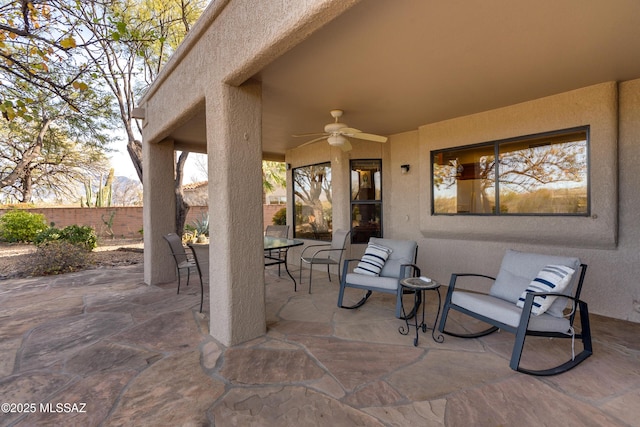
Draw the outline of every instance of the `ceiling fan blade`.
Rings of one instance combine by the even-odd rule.
[[[387,142],[388,138],[384,136],[366,133],[360,132],[361,133],[356,133],[348,135],[350,137],[371,141],[382,143],[383,143]]]
[[[352,128],[346,127],[348,128],[343,128],[338,132],[346,136],[352,136],[353,134],[362,133],[362,131],[358,129]]]
[[[348,140],[340,146],[341,149],[346,152],[351,150],[352,148],[352,146]]]
[[[324,132],[312,132],[314,133],[297,134],[293,134],[292,137],[308,137],[318,135],[323,135],[328,136],[328,134]]]
[[[314,143],[324,139],[326,139],[326,135],[323,135],[323,136],[313,139],[302,144],[297,147],[298,148]]]

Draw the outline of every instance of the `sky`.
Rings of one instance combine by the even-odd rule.
[[[114,152],[110,153],[109,157],[111,165],[114,169],[115,176],[123,176],[131,179],[138,180],[138,177],[135,169],[127,151],[126,150],[126,145],[121,142],[117,144],[113,144],[124,148]],[[115,148],[112,144],[112,148]]]
[[[115,176],[123,176],[134,180],[139,181],[138,176],[126,148],[126,143],[123,139],[115,139],[109,147],[115,151],[108,154],[111,164],[114,169]],[[208,180],[206,174],[199,169],[201,169],[197,164],[197,157],[206,158],[206,155],[195,153],[190,153],[186,163],[183,184]]]

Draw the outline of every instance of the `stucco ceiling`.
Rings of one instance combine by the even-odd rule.
[[[387,135],[415,129],[421,125],[501,107],[607,81],[623,81],[640,77],[640,0],[546,0],[525,2],[506,0],[479,1],[457,0],[364,0],[264,68],[255,78],[263,82],[263,151],[279,153],[303,143],[305,139],[291,138],[291,134],[320,131],[332,120],[328,111],[338,108],[344,110],[343,122],[367,132]],[[203,141],[193,123],[189,123],[175,135],[190,142]]]

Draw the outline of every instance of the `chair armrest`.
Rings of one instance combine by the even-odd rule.
[[[300,257],[302,258],[307,250],[307,249],[312,248],[321,247],[325,247],[331,245],[328,243],[326,244],[317,244],[306,246],[302,251]]]
[[[532,310],[534,298],[537,296],[552,296],[565,297],[573,302],[573,307],[569,317],[571,326],[573,323],[576,312],[576,307],[580,308],[581,313],[587,311],[587,303],[574,296],[555,292],[527,292],[522,310],[522,314],[520,320],[517,333],[523,334],[527,330],[530,317],[532,316],[531,310]]]
[[[186,246],[191,250],[189,251],[185,251],[185,254],[188,261],[193,261],[195,262],[196,257],[195,253],[195,249],[191,246]]]
[[[326,252],[341,252],[345,250],[341,248],[334,248],[336,249],[331,248],[329,249],[319,249],[314,252],[312,256],[314,259],[319,253]]]
[[[523,308],[523,312],[528,314],[530,317],[534,298],[538,296],[554,296],[566,298],[572,301],[573,306],[572,313],[575,313],[575,308],[577,305],[584,304],[585,302],[574,296],[556,292],[527,292],[525,298],[525,302]],[[529,304],[528,303],[529,300],[531,300]]]
[[[448,306],[451,302],[452,295],[455,289],[456,283],[458,277],[478,277],[485,278],[490,280],[495,281],[495,277],[490,276],[482,274],[470,273],[455,273],[451,275],[451,276],[446,295],[445,300],[445,304]]]
[[[356,262],[361,260],[358,258],[349,258],[351,259],[346,259],[342,261],[342,269],[344,270],[348,268],[349,268],[349,264],[353,263],[351,262]]]
[[[413,277],[417,277],[421,276],[421,271],[419,267],[415,264],[411,263],[412,264],[401,264],[400,269],[401,267],[401,280],[402,278]],[[411,276],[407,276],[407,271],[408,267],[413,269],[413,275]]]
[[[351,258],[349,259],[345,259],[342,263],[342,269],[343,275],[347,274],[347,270],[352,262],[358,262],[361,260],[358,258]]]
[[[358,262],[361,260],[358,258],[348,258],[350,259],[345,259],[342,263],[342,278],[340,281],[341,284],[344,284],[347,279],[347,272],[349,269],[349,265],[353,262]]]
[[[478,277],[485,278],[490,280],[495,281],[495,277],[490,276],[482,274],[470,273],[455,273],[451,275],[451,276],[449,284],[449,289],[453,290],[455,287],[457,280],[458,277]]]

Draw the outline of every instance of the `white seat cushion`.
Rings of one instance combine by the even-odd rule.
[[[519,324],[522,313],[522,309],[518,307],[512,302],[503,300],[489,295],[460,291],[454,291],[451,300],[452,303],[473,312],[513,327],[517,328]],[[538,316],[531,316],[527,330],[551,332],[566,333],[570,330],[570,324],[569,320],[563,317],[552,316],[546,313]]]
[[[350,273],[346,275],[345,282],[349,285],[361,286],[373,289],[375,288],[383,290],[387,290],[396,291],[399,285],[399,280],[396,278],[392,278],[379,276],[379,277],[369,275],[365,275],[354,273]]]

